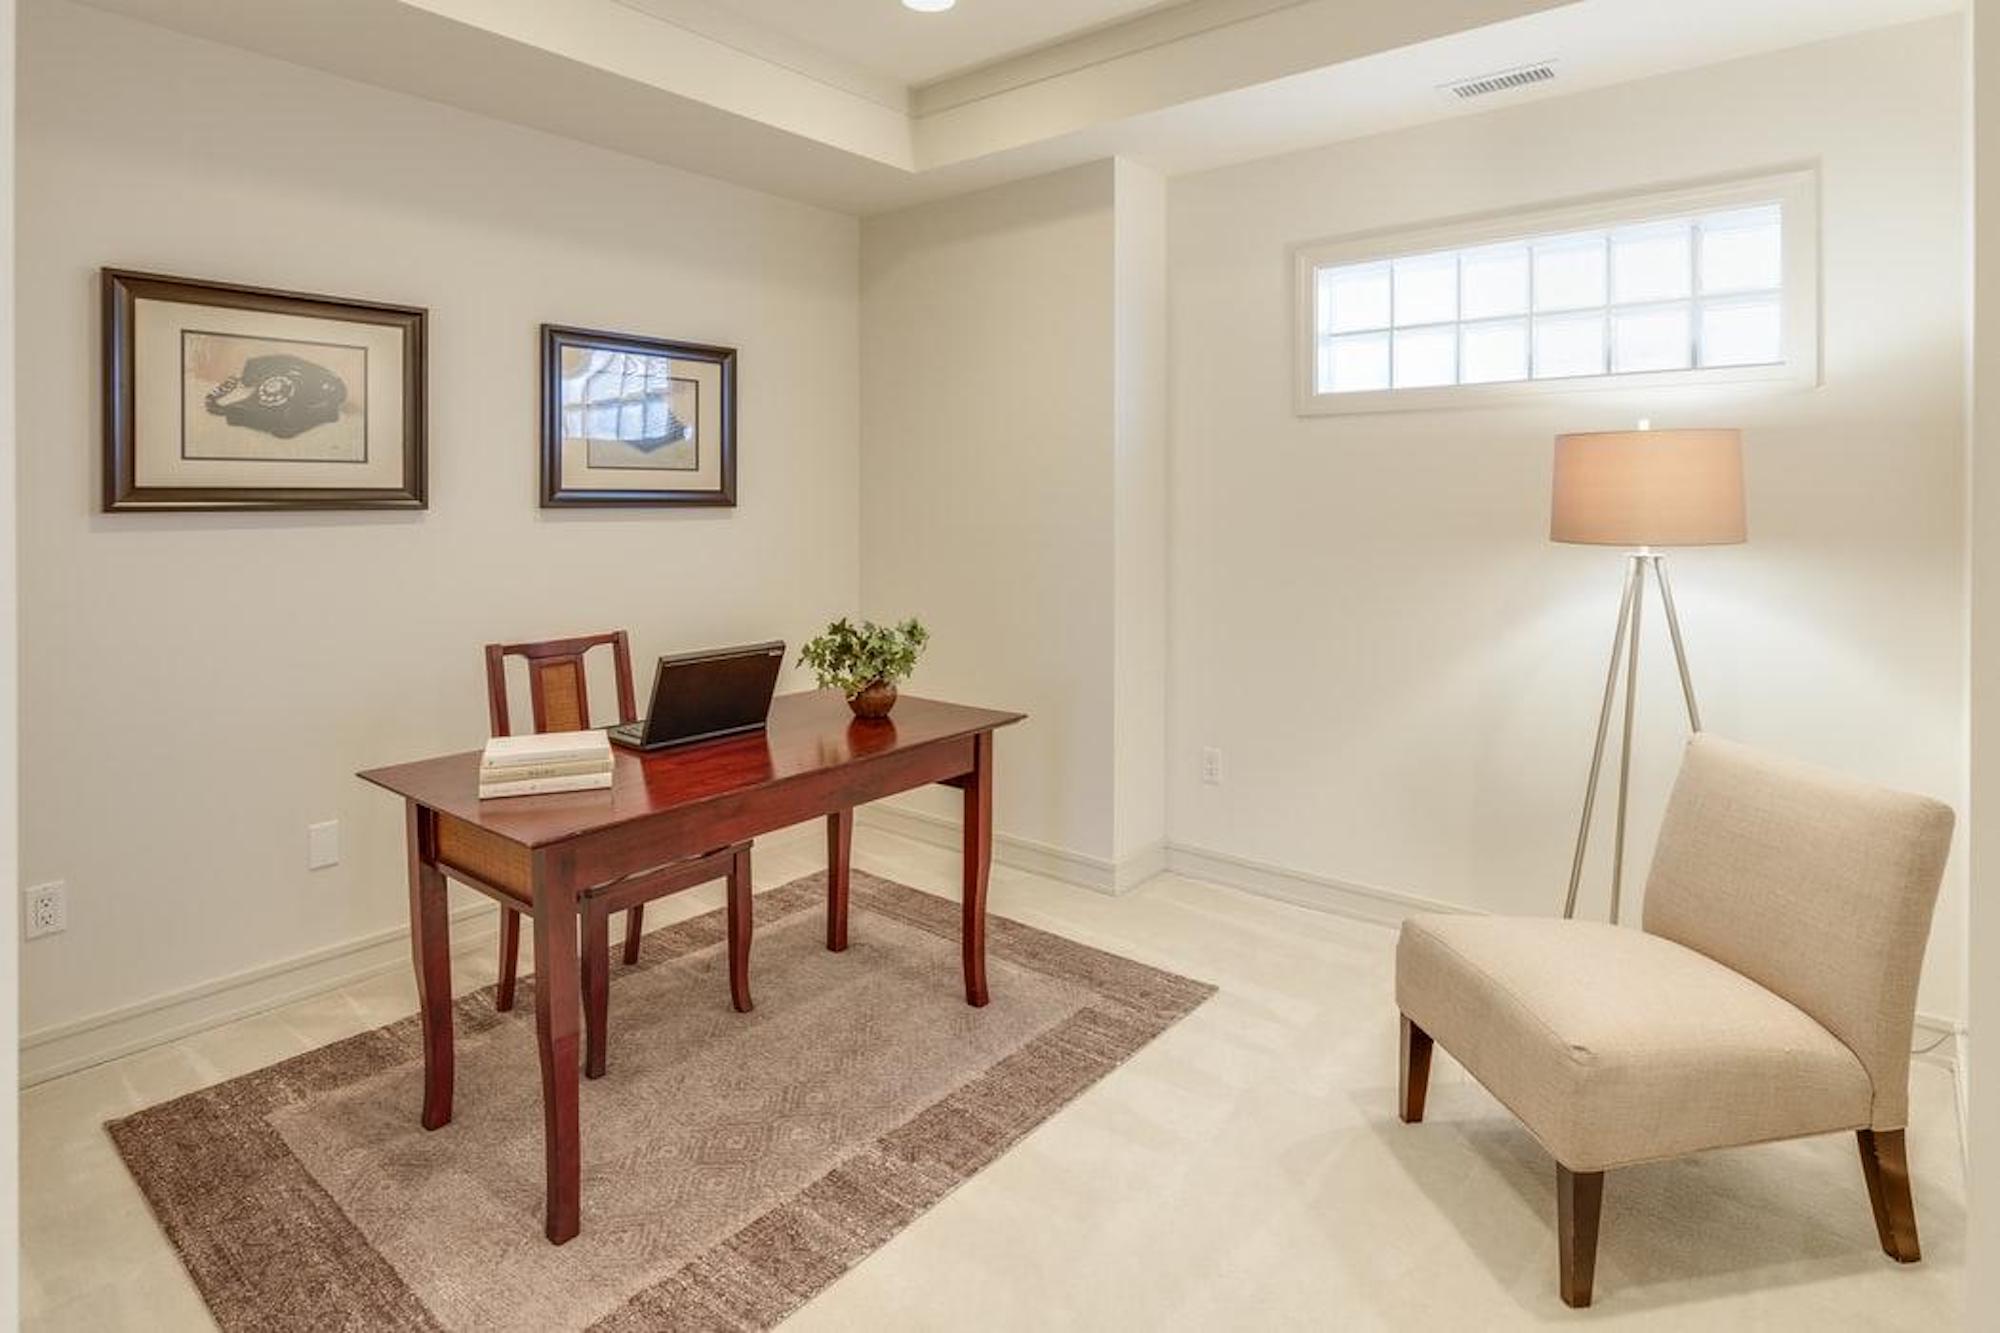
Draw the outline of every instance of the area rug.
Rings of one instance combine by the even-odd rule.
[[[990,1006],[976,1011],[962,1003],[957,904],[856,871],[849,950],[834,955],[823,948],[824,873],[757,895],[752,1014],[730,1010],[720,910],[649,934],[638,966],[613,968],[608,1075],[582,1086],[583,1234],[562,1248],[543,1240],[542,1121],[531,990],[508,1015],[494,1012],[490,988],[458,1000],[455,1120],[437,1133],[422,1132],[419,1028],[414,1016],[110,1123],[108,1131],[221,1326],[230,1329],[638,1330],[766,1328],[778,1322],[1208,997],[1212,987],[994,916],[989,922]]]

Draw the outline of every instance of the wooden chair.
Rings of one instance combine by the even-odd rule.
[[[644,903],[724,877],[728,882],[728,939],[732,1001],[737,1012],[749,1012],[753,1006],[748,987],[748,953],[751,934],[751,883],[750,844],[746,841],[594,887],[581,895],[581,971],[586,1013],[586,1076],[596,1078],[605,1072],[607,1043],[610,915],[621,910],[627,914],[623,959],[628,967],[639,961]],[[592,649],[608,646],[612,650],[620,723],[637,720],[628,635],[621,631],[542,642],[487,645],[485,652],[491,730],[495,736],[512,735],[505,675],[507,657],[526,659],[534,732],[584,730],[591,726],[584,657]],[[510,1011],[515,1001],[522,908],[502,903],[496,1009]]]

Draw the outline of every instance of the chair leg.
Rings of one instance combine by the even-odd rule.
[[[593,1079],[602,1077],[606,1068],[608,1033],[609,948],[609,913],[592,904],[586,904],[582,926],[582,957],[581,980],[584,997],[586,1032],[585,1076]]]
[[[753,1008],[749,984],[749,957],[752,934],[752,896],[750,846],[746,843],[735,851],[728,878],[727,935],[732,1005],[737,1012],[750,1012]]]
[[[1907,1156],[1904,1131],[1859,1130],[1857,1134],[1860,1158],[1883,1253],[1903,1264],[1919,1262],[1921,1255]]]
[[[1400,1065],[1400,1114],[1404,1123],[1415,1124],[1423,1120],[1433,1045],[1432,1037],[1404,1015],[1401,1020]]]
[[[513,908],[502,906],[499,939],[498,975],[495,999],[496,1010],[502,1012],[511,1011],[514,1006],[517,976],[521,914]]]
[[[623,956],[623,961],[626,966],[636,965],[639,960],[643,925],[643,917],[644,905],[631,907],[626,914],[626,931]]]
[[[1557,1174],[1559,1262],[1561,1298],[1571,1308],[1587,1308],[1591,1303],[1601,1210],[1604,1172],[1574,1172],[1558,1163]]]

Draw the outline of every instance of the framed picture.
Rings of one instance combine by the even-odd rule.
[[[735,349],[544,325],[542,331],[542,507],[595,506],[733,506],[736,502],[735,413]]]
[[[108,512],[160,510],[417,509],[426,508],[426,310],[107,269],[102,272],[104,360],[104,509]]]

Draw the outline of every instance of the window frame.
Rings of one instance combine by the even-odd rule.
[[[1294,407],[1296,415],[1311,416],[1470,408],[1529,402],[1554,394],[1764,383],[1809,388],[1821,384],[1819,183],[1817,167],[1804,167],[1695,185],[1649,190],[1416,226],[1385,228],[1292,246],[1294,314]],[[1338,393],[1317,390],[1317,274],[1320,269],[1410,258],[1436,251],[1458,250],[1770,204],[1781,206],[1783,361],[1767,365],[1706,367],[1485,383],[1425,386]]]

